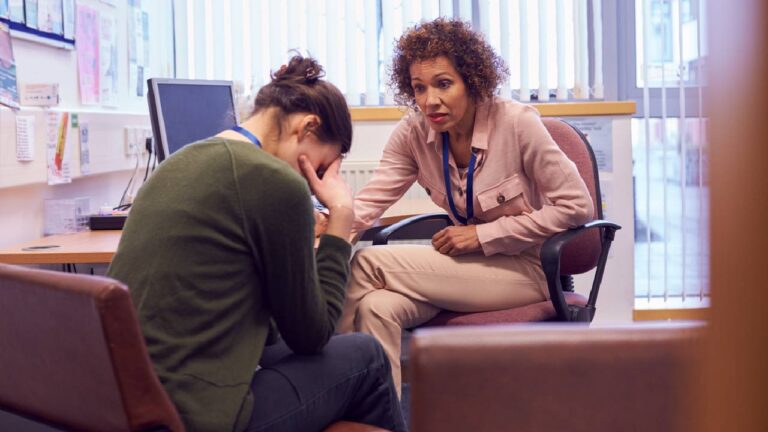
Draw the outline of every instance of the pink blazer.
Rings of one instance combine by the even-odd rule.
[[[473,188],[474,218],[467,223],[477,224],[477,233],[485,255],[497,254],[516,255],[528,249],[536,252],[545,239],[555,233],[586,223],[593,218],[593,204],[586,187],[575,166],[558,147],[545,128],[535,108],[510,100],[494,98],[477,106],[471,146],[477,155]],[[412,113],[399,122],[386,145],[381,161],[372,178],[355,197],[355,231],[360,231],[372,225],[388,207],[400,199],[415,181],[423,187],[434,203],[444,209],[456,223],[449,206],[443,176],[441,136],[432,131],[422,113]],[[466,176],[462,179],[451,155],[449,160],[452,195],[458,212],[466,217]]]

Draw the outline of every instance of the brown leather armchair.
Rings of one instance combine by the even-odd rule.
[[[108,278],[47,271],[0,264],[0,431],[11,430],[144,431],[184,431],[184,427],[172,403],[154,372],[127,288],[121,283]],[[371,426],[349,422],[337,422],[328,431],[371,432],[382,430]]]
[[[411,388],[411,427],[413,432],[432,431],[565,431],[688,431],[694,424],[690,412],[695,396],[695,384],[699,378],[697,367],[704,329],[701,324],[690,323],[677,325],[648,325],[605,328],[567,325],[515,325],[472,327],[432,328],[417,330],[411,340],[410,370]]]

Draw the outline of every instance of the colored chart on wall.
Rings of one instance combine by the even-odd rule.
[[[9,107],[19,109],[18,89],[16,75],[16,66],[13,53],[11,38],[8,26],[4,23],[0,22],[0,103]]]

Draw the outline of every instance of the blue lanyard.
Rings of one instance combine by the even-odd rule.
[[[468,220],[472,219],[474,214],[473,207],[473,178],[476,159],[476,155],[473,151],[469,163],[467,183],[466,202],[466,207],[467,217],[465,218],[460,215],[456,209],[451,190],[451,184],[449,172],[449,136],[446,132],[442,133],[443,143],[443,170],[446,193],[451,211],[456,219],[463,225],[467,224]]]
[[[238,125],[234,125],[231,129],[232,130],[239,133],[247,138],[254,144],[258,147],[261,148],[262,146],[258,138],[252,133],[246,129]]]

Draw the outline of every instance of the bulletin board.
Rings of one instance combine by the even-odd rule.
[[[75,43],[75,0],[0,0],[0,20],[8,25],[13,37],[24,39],[64,49],[74,49]]]

